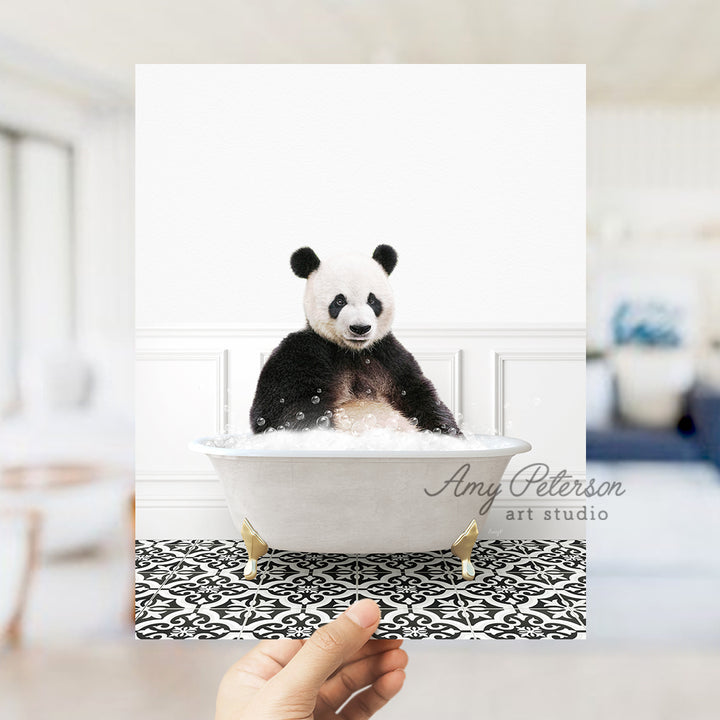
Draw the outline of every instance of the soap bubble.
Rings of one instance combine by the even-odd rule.
[[[285,426],[281,424],[281,425],[278,426],[276,430],[278,431],[276,432],[280,432],[285,430]]]
[[[266,424],[266,420],[262,417],[259,417],[256,422],[257,422],[257,425],[261,427],[265,425]]]
[[[303,427],[303,432],[309,432],[310,430],[310,428],[309,427],[305,427],[304,429]]]
[[[305,417],[304,412],[300,411],[296,413],[296,416],[295,416],[298,421],[300,421],[304,420]]]
[[[268,420],[263,428],[258,428],[254,418],[252,426],[259,433],[244,432],[233,435],[219,434],[205,441],[209,451],[214,448],[227,448],[229,452],[241,454],[249,450],[260,450],[271,455],[273,451],[311,450],[348,451],[381,451],[438,452],[462,449],[475,450],[508,447],[508,441],[502,437],[492,437],[487,434],[480,436],[453,437],[449,422],[447,433],[437,433],[429,429],[418,432],[398,432],[392,429],[392,415],[377,417],[377,426],[369,428],[363,413],[361,421],[354,428],[355,432],[337,432],[340,414],[344,415],[344,423],[352,430],[353,422],[341,409],[337,415],[333,414],[332,422],[322,414],[319,419],[313,416],[313,423],[307,431],[292,417],[290,430],[284,425],[279,429]],[[410,428],[397,413],[394,418],[400,419],[400,428]]]
[[[439,427],[435,427],[433,430],[433,433],[438,434],[440,434],[442,432],[440,428]]]
[[[377,424],[377,418],[372,414],[370,413],[364,416],[364,423],[367,428],[370,429],[374,428]]]
[[[352,421],[346,414],[342,414],[336,424],[341,430],[348,431],[352,428]]]
[[[315,391],[319,394],[321,394],[323,389],[319,388]]]
[[[417,427],[418,423],[419,422],[417,417],[411,417],[409,421],[412,426]]]
[[[312,405],[313,404],[319,404],[320,400],[319,396],[315,395],[311,398]]]
[[[329,419],[333,417],[333,412],[330,410],[326,410],[323,415]]]
[[[279,400],[280,403],[283,404],[285,403],[285,398],[283,397],[282,396]]]
[[[406,396],[407,393],[406,390],[402,389],[401,391],[401,395],[404,396]]]
[[[370,364],[370,362],[371,362],[369,358],[366,358],[365,361],[366,364]]]
[[[369,387],[366,391],[367,394],[371,394],[372,391]]]

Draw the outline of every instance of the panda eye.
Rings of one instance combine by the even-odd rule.
[[[367,303],[373,311],[376,317],[379,317],[383,309],[382,303],[372,292],[368,296]]]
[[[334,301],[333,301],[336,306],[340,307],[345,306],[347,302],[345,297],[343,296],[345,295],[340,294],[335,297]]]

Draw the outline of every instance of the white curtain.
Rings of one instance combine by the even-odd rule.
[[[18,291],[19,329],[22,353],[30,357],[71,343],[74,331],[74,269],[72,239],[72,175],[71,154],[68,148],[37,139],[20,139],[17,144],[17,173]]]
[[[75,333],[75,277],[73,211],[73,156],[68,146],[39,138],[3,133],[0,137],[0,356],[0,410],[7,412],[17,400],[19,376],[49,355],[71,346]]]
[[[13,214],[13,143],[9,135],[0,133],[0,417],[11,408],[16,398],[15,370],[16,340],[14,304],[14,259]]]

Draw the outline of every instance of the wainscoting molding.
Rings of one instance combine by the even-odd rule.
[[[297,327],[214,324],[138,328],[137,337],[138,385],[135,395],[138,433],[137,443],[136,494],[138,538],[181,537],[236,537],[219,484],[206,458],[186,450],[192,438],[227,431],[246,432],[250,405],[260,365],[282,338]],[[454,414],[461,413],[474,432],[491,433],[493,429],[527,438],[535,447],[529,454],[515,457],[502,480],[505,487],[517,470],[532,462],[546,462],[554,471],[565,468],[575,477],[584,479],[584,327],[580,325],[485,325],[470,327],[408,327],[395,329],[395,334],[415,356]],[[505,509],[547,505],[540,499],[514,498],[505,490],[491,513],[486,530],[489,537],[584,537],[584,523],[505,523]],[[561,499],[551,505],[566,508],[579,505],[577,500]],[[544,398],[539,408],[533,405],[535,396]],[[153,438],[164,432],[165,436],[157,444]],[[505,407],[512,400],[512,413]]]
[[[213,363],[216,377],[216,387],[215,394],[217,410],[217,419],[216,432],[221,434],[228,423],[228,350],[210,351],[201,351],[182,349],[166,349],[164,350],[145,350],[136,352],[136,362],[177,362],[190,361],[209,362]]]
[[[566,352],[540,352],[529,350],[495,352],[495,424],[500,434],[508,434],[505,425],[505,385],[506,363],[514,361],[522,361],[526,362],[546,360],[562,362],[567,361],[584,361],[586,356],[582,353]]]

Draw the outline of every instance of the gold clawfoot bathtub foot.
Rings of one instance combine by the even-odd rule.
[[[257,572],[257,563],[258,559],[268,552],[268,545],[255,530],[245,517],[241,527],[241,535],[245,544],[249,558],[244,569],[244,578],[248,580],[252,580],[256,578]]]
[[[475,576],[475,571],[471,559],[471,553],[479,532],[476,521],[474,518],[466,529],[457,539],[451,547],[451,552],[462,561],[462,576],[464,580],[473,580]]]

